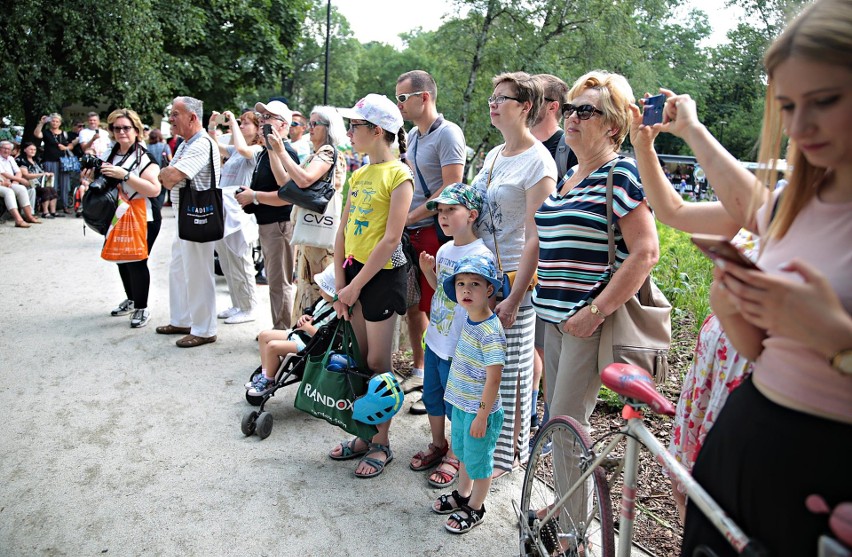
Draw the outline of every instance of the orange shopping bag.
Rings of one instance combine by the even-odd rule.
[[[101,255],[104,260],[121,263],[144,260],[148,257],[147,238],[146,201],[141,197],[136,200],[136,193],[129,199],[119,186],[119,203],[107,233]]]

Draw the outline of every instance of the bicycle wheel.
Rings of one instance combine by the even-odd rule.
[[[520,556],[525,557],[550,557],[555,555],[597,557],[614,557],[613,519],[608,485],[603,470],[598,467],[585,483],[585,487],[579,490],[563,504],[558,514],[544,525],[539,518],[552,508],[592,462],[590,451],[591,442],[586,432],[573,418],[560,416],[550,420],[538,433],[528,462],[522,490],[520,514]]]

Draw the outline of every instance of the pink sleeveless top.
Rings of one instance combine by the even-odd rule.
[[[824,356],[810,347],[793,339],[776,336],[768,331],[769,336],[764,342],[764,349],[755,363],[753,375],[756,387],[770,399],[783,406],[852,425],[852,375],[842,374],[831,366]],[[798,215],[783,239],[767,241],[758,261],[760,267],[770,274],[783,274],[801,280],[798,274],[782,273],[778,268],[796,257],[815,266],[825,275],[847,311],[852,313],[852,203],[825,203],[815,197]],[[758,220],[763,226],[764,216],[760,215]]]

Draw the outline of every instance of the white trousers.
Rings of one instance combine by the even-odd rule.
[[[219,262],[227,283],[231,300],[231,306],[238,308],[244,312],[253,312],[257,305],[255,271],[251,247],[247,248],[242,256],[233,252],[223,239],[215,242],[215,248],[219,258]]]
[[[175,234],[172,246],[172,254],[169,271],[170,324],[179,327],[191,327],[191,334],[201,337],[216,336],[217,328],[214,266],[214,242],[198,243],[179,239],[178,226],[175,226]]]
[[[22,209],[27,206],[31,205],[28,192],[28,188],[18,183],[12,183],[11,187],[0,186],[0,196],[2,196],[7,210],[14,209]]]

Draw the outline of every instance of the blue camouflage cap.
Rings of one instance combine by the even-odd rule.
[[[496,292],[503,286],[497,276],[497,270],[494,263],[493,258],[482,255],[469,255],[461,259],[456,265],[453,275],[444,280],[443,285],[444,291],[447,297],[453,302],[458,304],[455,288],[455,278],[457,274],[467,273],[476,274],[481,276],[494,286]]]

